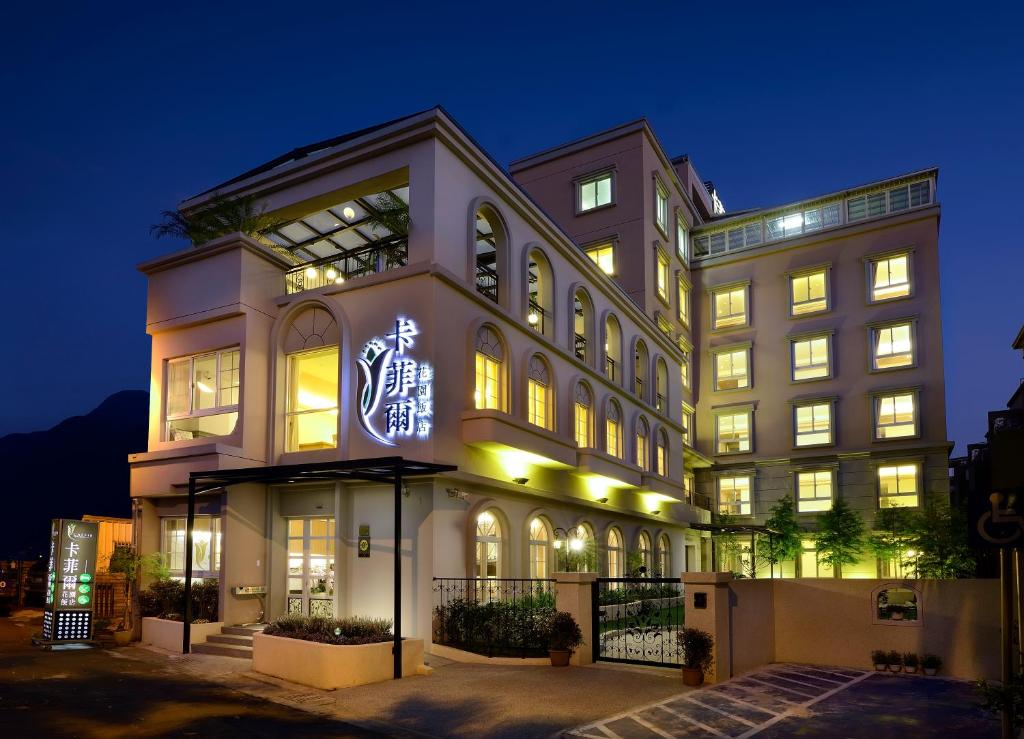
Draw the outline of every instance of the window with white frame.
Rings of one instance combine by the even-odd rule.
[[[658,296],[663,302],[667,304],[669,300],[669,288],[670,270],[668,256],[658,248],[656,251],[656,285]]]
[[[614,203],[613,172],[605,172],[577,181],[577,207],[579,212],[585,212]]]
[[[680,368],[682,386],[688,390],[690,387],[690,353],[688,350],[682,349],[682,356]]]
[[[677,212],[676,217],[676,226],[677,254],[684,265],[689,263],[688,230],[684,219],[681,212]]]
[[[198,515],[194,519],[192,574],[198,577],[216,577],[219,570],[221,542],[220,516]],[[161,537],[161,552],[171,577],[185,577],[186,542],[187,538],[187,521],[185,517],[162,517],[160,521]]]
[[[538,355],[534,355],[530,360],[528,368],[528,421],[532,424],[549,430],[553,427],[552,396],[550,372],[546,362]]]
[[[286,415],[286,452],[310,451],[337,447],[338,431],[339,348],[335,346],[288,354],[287,377],[288,389]]]
[[[719,513],[726,515],[752,515],[752,477],[748,475],[718,477]]]
[[[546,521],[540,517],[535,517],[531,522],[529,533],[530,578],[535,579],[545,579],[549,577],[551,560],[550,552],[552,536]]]
[[[683,488],[685,501],[692,504],[694,502],[695,480],[693,473],[685,473],[683,479]]]
[[[694,412],[684,404],[681,418],[682,424],[682,439],[684,444],[693,447],[693,435]]]
[[[608,454],[617,458],[622,458],[622,442],[621,411],[618,405],[612,401],[607,404],[605,424],[606,428],[606,445],[605,449]]]
[[[799,447],[828,445],[833,443],[833,417],[831,401],[822,401],[794,406],[795,446]]]
[[[615,275],[615,250],[613,242],[609,242],[588,248],[584,251],[590,259],[607,275]]]
[[[667,477],[668,473],[668,441],[664,430],[660,430],[656,436],[655,459],[655,472],[660,476]]]
[[[829,306],[828,297],[828,270],[824,267],[811,271],[790,275],[790,312],[792,316],[799,316],[818,313],[828,310]]]
[[[671,544],[668,535],[663,533],[658,538],[658,572],[656,573],[662,577],[669,577],[671,572]]]
[[[915,362],[914,349],[914,322],[909,320],[882,326],[871,327],[872,369],[879,370],[894,369],[914,366]]]
[[[719,329],[746,326],[749,321],[747,310],[747,285],[740,285],[731,287],[717,288],[712,291],[712,302],[713,308],[712,325],[713,329]]]
[[[240,392],[240,349],[233,348],[169,360],[167,364],[166,407],[166,440],[177,441],[216,436],[224,436],[232,433],[237,421]]]
[[[915,391],[903,391],[877,395],[874,399],[875,425],[875,439],[880,440],[898,438],[913,437],[917,435],[918,429],[917,396]]]
[[[476,556],[474,577],[486,579],[500,578],[502,574],[502,537],[501,524],[493,511],[485,510],[477,516],[475,538]]]
[[[930,204],[932,201],[931,180],[923,180],[865,194],[847,199],[847,220],[850,222],[897,212]]]
[[[588,448],[593,446],[592,437],[592,395],[588,387],[582,383],[577,383],[574,406],[574,432],[577,445],[581,448]]]
[[[475,356],[475,405],[477,409],[492,409],[506,411],[504,387],[504,345],[497,333],[490,327],[484,326],[477,332]]]
[[[869,261],[870,298],[872,302],[880,302],[910,296],[912,287],[911,280],[911,254],[907,252],[875,258]]]
[[[646,531],[642,531],[639,536],[638,543],[638,552],[640,556],[642,566],[644,567],[647,574],[650,575],[653,569],[653,557],[652,544],[650,536]]]
[[[718,412],[715,416],[716,453],[721,454],[743,453],[751,451],[751,443],[752,409]]]
[[[816,336],[807,336],[791,339],[792,377],[793,381],[801,381],[827,378],[831,376],[831,334]]]
[[[607,540],[607,576],[613,578],[620,578],[624,576],[625,554],[622,535],[616,527],[609,529]]]
[[[636,441],[635,445],[636,455],[635,463],[644,471],[648,471],[650,458],[649,449],[649,428],[645,419],[641,417],[637,420],[636,433]]]
[[[714,357],[714,384],[715,390],[726,390],[746,388],[750,386],[749,358],[750,354],[750,346],[715,351]]]
[[[667,236],[668,230],[669,193],[660,180],[655,179],[655,223],[661,232]]]
[[[797,483],[797,511],[801,513],[823,512],[831,509],[833,498],[833,471],[829,469],[821,470],[801,471],[796,473]]]
[[[917,507],[919,503],[920,464],[911,462],[878,466],[879,508],[908,507]]]
[[[690,299],[690,287],[680,272],[677,278],[677,290],[678,294],[677,299],[678,303],[677,308],[677,315],[680,322],[686,326],[690,326],[690,311],[689,307]]]

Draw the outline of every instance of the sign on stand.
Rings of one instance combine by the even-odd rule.
[[[42,633],[44,641],[55,642],[89,641],[92,637],[96,563],[98,538],[98,523],[65,519],[54,519],[51,524],[51,533],[46,594]]]

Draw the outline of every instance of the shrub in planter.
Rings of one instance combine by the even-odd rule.
[[[941,658],[933,654],[924,654],[920,661],[922,669],[926,675],[935,675],[937,671],[941,668],[942,662]]]
[[[548,629],[555,612],[552,596],[543,593],[508,601],[479,602],[474,600],[457,598],[435,607],[433,613],[433,642],[489,656],[544,656],[548,649]]]
[[[678,632],[677,641],[677,648],[681,656],[683,677],[684,684],[691,686],[698,686],[703,683],[705,674],[710,668],[713,662],[713,637],[707,632],[694,628],[687,627]]]
[[[871,653],[871,659],[876,671],[886,671],[888,664],[888,653],[883,650],[873,650]]]
[[[268,635],[338,645],[354,645],[384,642],[393,640],[391,620],[365,617],[351,617],[338,619],[325,617],[292,615],[282,617],[267,625],[263,632]]]
[[[549,657],[553,666],[567,666],[574,650],[583,644],[583,633],[571,614],[564,612],[556,612],[550,620],[547,630]]]
[[[904,671],[911,673],[915,673],[918,671],[919,661],[918,655],[915,653],[903,653],[903,659]]]
[[[898,651],[892,650],[887,653],[887,662],[889,670],[895,672],[900,672],[902,669],[902,655]]]

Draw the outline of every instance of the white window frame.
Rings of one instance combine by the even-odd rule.
[[[877,323],[868,324],[869,360],[870,364],[869,370],[874,373],[881,373],[916,368],[918,364],[917,316]],[[891,331],[895,328],[907,327],[908,331],[910,347],[908,363],[885,367],[879,365],[880,356],[877,352],[879,345],[879,338],[884,331]],[[894,357],[904,354],[903,352],[891,352],[884,357]],[[892,346],[891,333],[890,334],[890,347]]]
[[[692,289],[691,283],[687,280],[682,271],[677,271],[677,318],[682,325],[688,328],[690,327],[690,297]]]
[[[874,441],[882,442],[887,441],[898,441],[919,438],[921,431],[921,415],[920,394],[917,388],[902,388],[875,392],[872,396],[872,415],[873,437]],[[895,404],[897,398],[908,395],[912,398],[913,408],[913,433],[893,436],[886,436],[879,433],[881,429],[905,425],[895,421]],[[893,422],[881,426],[881,413],[884,400],[893,399]]]
[[[833,336],[831,331],[796,335],[789,337],[790,347],[790,374],[792,383],[804,383],[832,379],[834,365],[832,356],[833,346]],[[813,342],[821,339],[825,339],[825,374],[813,377],[797,378],[797,369],[810,369],[822,367],[820,363],[816,364],[812,363],[802,368],[797,368],[797,344],[805,342]],[[815,355],[809,350],[809,356],[813,362]]]
[[[712,349],[712,364],[713,386],[714,391],[719,392],[742,390],[750,390],[753,386],[753,381],[751,361],[752,357],[752,344],[748,343],[718,347]],[[730,367],[735,366],[735,355],[743,354],[746,368],[743,376],[743,384],[738,384],[734,387],[721,387],[722,379],[719,375],[719,358],[725,355],[730,355]],[[730,374],[728,379],[735,379],[736,374]]]
[[[693,440],[695,416],[695,412],[693,408],[683,403],[681,419],[682,431],[682,441],[687,446],[693,447]]]
[[[905,460],[888,460],[884,463],[879,463],[875,469],[876,487],[876,498],[879,509],[892,507],[915,508],[920,508],[922,504],[923,490],[923,462],[917,459]],[[907,498],[911,494],[899,492],[899,468],[914,466],[914,492],[915,504],[911,506],[902,506],[883,505],[883,500],[891,501],[895,498]],[[897,468],[897,493],[883,496],[881,484],[882,470],[889,468]]]
[[[660,245],[655,244],[655,286],[658,299],[666,306],[670,306],[670,293],[671,271],[670,260],[668,254],[662,249]]]
[[[750,281],[726,284],[710,288],[710,318],[712,331],[724,331],[745,328],[751,326]],[[738,313],[730,313],[724,319],[720,319],[717,313],[717,296],[722,293],[732,293],[737,291],[743,291],[744,310],[742,314]],[[733,321],[735,317],[742,315],[742,322],[734,322],[724,323],[721,321]]]
[[[185,516],[168,516],[160,518],[160,553],[164,557],[169,569],[169,573],[172,578],[185,577],[184,563],[186,555],[187,535],[187,520]],[[222,544],[221,515],[195,515],[195,523],[202,521],[207,522],[211,548],[209,558],[211,569],[201,570],[196,567],[196,558],[193,556],[193,577],[207,578],[219,576]],[[179,542],[170,540],[170,522],[175,522],[174,531],[181,530],[180,545],[180,555],[177,551]],[[193,548],[196,543],[195,538],[196,528],[194,524],[193,533]],[[181,567],[174,566],[180,556]]]
[[[734,516],[753,516],[755,494],[754,487],[754,475],[750,473],[737,473],[718,476],[716,481],[717,499],[719,513]],[[742,493],[736,500],[731,499],[728,503],[724,502],[722,497],[723,489],[723,482],[732,480],[731,489],[736,490],[735,480],[747,479],[747,499],[743,500]],[[735,514],[729,510],[723,510],[727,507],[732,508],[734,506],[739,510]]]
[[[240,346],[234,346],[166,360],[164,370],[165,375],[163,411],[164,415],[163,436],[166,441],[173,441],[170,437],[170,426],[173,421],[177,421],[238,412],[241,398],[241,357]],[[195,410],[195,362],[204,359],[214,356],[216,363],[214,382],[215,403],[213,407],[199,410]],[[175,365],[188,363],[189,393],[189,408],[188,412],[169,413],[171,367]],[[234,371],[238,373],[238,384],[232,384],[228,389],[237,391],[238,399],[235,403],[221,404],[221,374],[223,370],[224,356],[233,353],[237,355]]]
[[[676,245],[678,257],[685,266],[689,267],[689,229],[680,209],[676,209]]]
[[[813,316],[819,316],[832,310],[831,279],[831,270],[830,265],[819,265],[812,267],[804,268],[788,273],[789,317],[795,319]],[[810,278],[819,274],[823,275],[824,297],[796,303],[794,293],[794,285],[797,280]],[[813,310],[797,312],[797,306],[810,304],[824,299],[824,307]]]
[[[668,239],[668,225],[670,193],[668,189],[662,182],[660,176],[654,175],[654,223],[663,236]]]
[[[584,248],[584,252],[598,268],[603,274],[614,277],[617,273],[617,253],[616,242],[613,240],[590,245]],[[602,252],[609,249],[611,256],[611,271],[609,271],[602,265],[602,256],[597,252]]]
[[[752,453],[754,449],[754,409],[751,405],[714,410],[714,452],[716,456],[723,456]],[[723,451],[721,447],[722,442],[721,435],[721,422],[723,418],[730,417],[735,418],[742,415],[747,415],[747,426],[746,449],[742,447],[742,442],[738,442],[742,448]]]
[[[914,278],[915,255],[912,247],[868,255],[864,257],[866,273],[866,294],[868,304],[880,304],[900,300],[908,299],[914,296],[916,282]],[[876,297],[875,290],[875,278],[877,270],[879,264],[900,257],[906,257],[906,263],[907,293],[899,295]]]
[[[835,468],[808,468],[794,470],[794,495],[797,513],[804,513],[813,514],[831,510],[835,500],[836,472]],[[813,475],[812,485],[814,493],[813,497],[805,498],[801,496],[801,476]],[[828,496],[819,495],[819,479],[820,475],[828,475]],[[827,500],[827,506],[814,505]]]
[[[616,202],[616,174],[614,169],[606,169],[577,178],[574,183],[575,201],[575,214],[579,215],[614,206]],[[609,202],[597,204],[598,196],[598,190],[597,183],[607,178],[609,182]],[[583,208],[583,188],[591,184],[595,185],[594,199],[595,205],[589,208]]]
[[[792,403],[793,447],[800,449],[830,446],[835,445],[836,433],[836,428],[835,398],[814,398]],[[824,432],[816,428],[817,420],[815,409],[826,406],[828,415],[828,442],[801,443],[801,434],[798,419],[800,409],[810,408],[812,413],[812,422],[815,426],[811,431],[805,432],[803,436],[816,436]]]

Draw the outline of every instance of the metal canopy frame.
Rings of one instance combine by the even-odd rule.
[[[750,534],[751,560],[756,562],[756,534],[762,534],[767,535],[770,542],[779,532],[764,525],[752,524],[708,523],[691,523],[689,527],[697,530],[710,532],[712,537],[730,534]],[[712,570],[717,570],[716,555],[715,548],[712,544],[711,550],[712,558]],[[770,577],[774,579],[774,563],[770,563]]]
[[[192,583],[193,539],[196,496],[226,489],[230,485],[249,483],[269,484],[289,484],[311,482],[372,482],[393,485],[394,495],[395,550],[394,555],[394,679],[402,678],[401,597],[401,527],[403,480],[407,478],[428,476],[457,470],[457,466],[408,460],[401,457],[383,457],[344,461],[193,472],[189,475],[185,557],[185,610],[183,628],[182,652],[187,655],[190,651],[192,611],[191,587]]]

